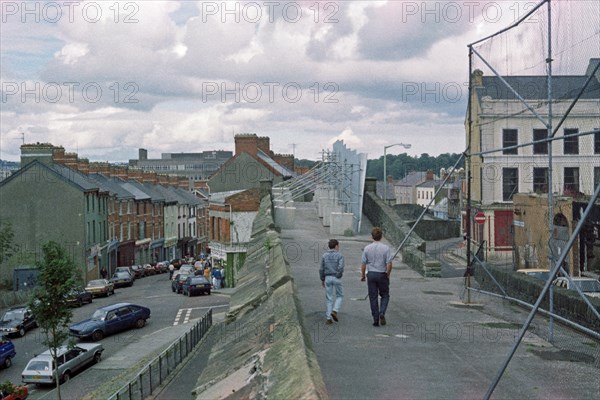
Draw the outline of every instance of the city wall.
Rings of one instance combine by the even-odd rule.
[[[281,241],[274,224],[271,198],[267,195],[263,197],[260,208],[253,225],[252,235],[244,265],[238,274],[237,288],[230,298],[230,310],[224,322],[216,326],[218,341],[212,348],[207,367],[203,371],[192,394],[195,399],[240,399],[255,398],[294,399],[328,399],[320,369],[306,329],[303,324],[301,307],[287,262],[284,258]]]

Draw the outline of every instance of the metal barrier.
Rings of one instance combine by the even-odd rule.
[[[147,364],[138,374],[109,398],[109,400],[141,400],[146,398],[152,394],[154,390],[162,384],[165,380],[185,359],[201,341],[204,336],[212,325],[212,308],[187,332],[154,359]]]

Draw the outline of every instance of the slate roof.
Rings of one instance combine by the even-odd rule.
[[[123,181],[122,179],[118,178],[117,177],[117,181],[119,185],[120,185],[126,190],[134,195],[135,200],[141,201],[144,200],[151,200],[151,196],[145,192],[136,187],[136,186],[129,181]]]
[[[547,80],[546,76],[506,76],[502,78],[514,88],[524,100],[544,100],[548,98],[547,84]],[[552,94],[553,99],[574,99],[578,94],[588,78],[586,75],[581,76],[573,75],[568,76],[552,76]],[[484,96],[488,96],[495,100],[516,100],[517,98],[497,76],[482,76],[483,86],[476,89],[480,100]],[[596,79],[592,79],[583,93],[580,99],[600,99],[600,82]]]
[[[284,177],[289,177],[294,176],[294,172],[291,171],[284,166],[278,163],[265,153],[259,149],[257,151],[257,157],[261,160],[268,164],[271,168]]]
[[[394,184],[392,183],[388,183],[386,182],[388,186],[387,189],[387,193],[386,191],[387,199],[385,200],[395,200],[395,195]],[[377,181],[376,184],[376,193],[379,197],[383,199],[384,193],[384,182],[382,181]]]
[[[409,187],[415,186],[427,179],[426,178],[427,172],[415,171],[408,173],[405,177],[395,183],[395,186],[411,186]],[[433,178],[436,178],[435,174]]]
[[[237,190],[221,192],[211,193],[210,197],[210,201],[211,203],[215,203],[224,204],[226,199],[227,198],[231,196],[245,191],[247,189],[243,189],[241,190]]]
[[[93,173],[87,176],[91,181],[95,182],[104,190],[114,195],[119,199],[131,199],[135,197],[132,193],[128,191],[116,182],[115,178],[111,178],[99,173]]]
[[[92,181],[85,175],[75,170],[65,166],[58,164],[53,164],[50,168],[56,172],[64,178],[74,183],[83,189],[87,191],[92,190],[99,190],[101,189],[98,184]]]

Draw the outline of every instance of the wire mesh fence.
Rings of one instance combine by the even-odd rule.
[[[132,379],[109,398],[109,400],[141,400],[146,398],[153,394],[154,390],[164,383],[167,377],[179,366],[201,341],[204,336],[212,325],[212,308],[203,317],[192,326],[190,330],[173,343],[158,356],[151,361]]]
[[[508,302],[490,301],[498,304],[497,312],[520,326],[515,344],[486,395],[489,399],[526,332],[535,324],[539,333],[559,349],[573,356],[587,354],[594,363],[600,358],[597,342],[575,339],[567,327],[555,328],[553,314],[572,316],[583,331],[591,326],[591,337],[598,333],[600,304],[592,301],[581,290],[587,278],[590,286],[600,285],[600,204],[597,200],[600,182],[600,9],[596,2],[544,0],[531,7],[513,24],[469,45],[470,91],[467,121],[467,151],[468,197],[464,222],[470,244],[484,244],[485,255],[492,260],[511,254],[512,262],[494,273],[487,270],[485,263],[467,251],[468,275],[473,273],[490,282],[491,290],[477,291],[478,302],[483,294],[502,297]],[[528,285],[521,287],[511,272],[522,269],[529,273],[537,269],[547,272],[535,291],[526,294]],[[565,285],[577,290],[574,296],[554,294],[552,283],[557,275],[564,275]],[[530,305],[532,309],[523,323],[523,313],[514,312],[515,304]],[[540,306],[546,307],[550,317],[540,315]],[[467,297],[478,288],[467,287]],[[555,297],[561,301],[555,305]]]

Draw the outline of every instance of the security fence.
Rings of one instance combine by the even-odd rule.
[[[164,383],[167,378],[185,359],[201,341],[212,325],[212,309],[210,309],[201,319],[192,326],[192,328],[171,345],[158,356],[147,364],[138,374],[108,399],[110,400],[142,400],[153,394],[154,390]]]

